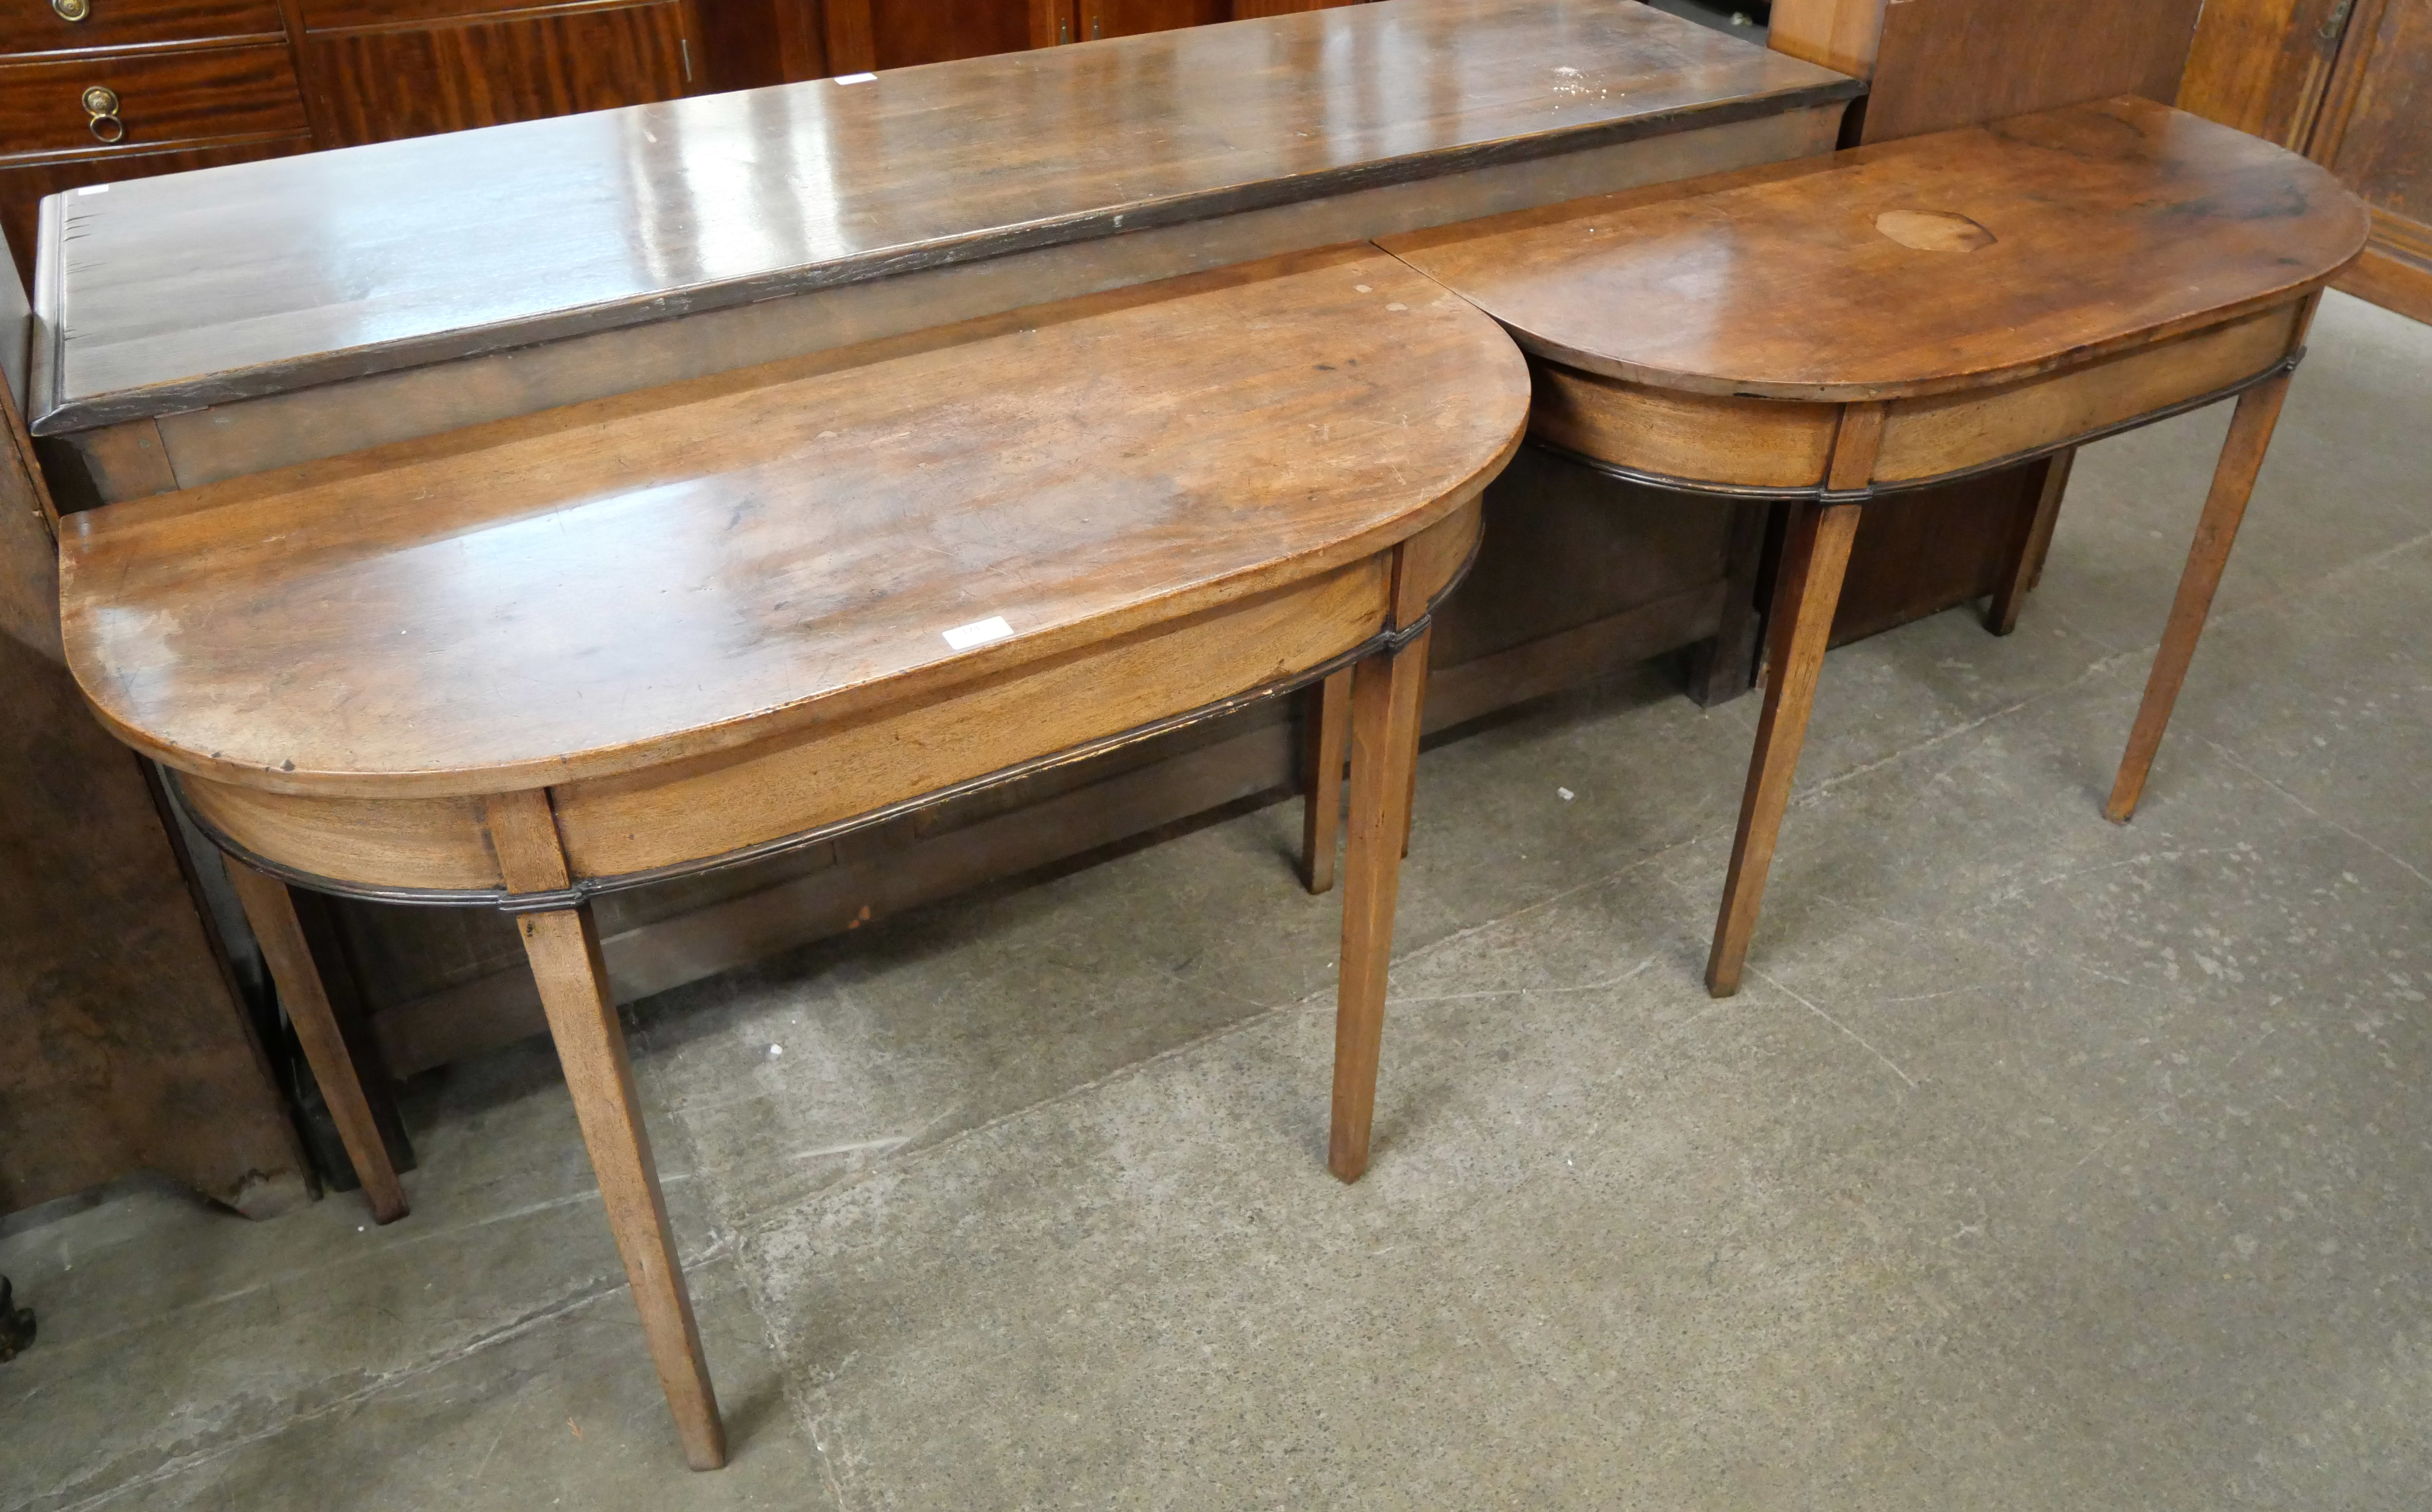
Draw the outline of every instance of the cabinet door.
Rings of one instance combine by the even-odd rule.
[[[1080,40],[1135,34],[1144,32],[1310,11],[1364,2],[1360,0],[1067,0],[1078,8]]]
[[[2373,209],[2374,232],[2363,262],[2339,286],[2421,320],[2432,321],[2432,0],[2359,0],[2334,76],[2331,92],[2307,149]]]
[[[315,124],[329,146],[351,145],[669,99],[688,93],[691,69],[682,0],[655,0],[637,5],[515,14],[406,26],[307,30],[305,48]]]
[[[1068,40],[1070,22],[1058,28],[1059,0],[824,0],[828,64],[833,73],[842,75],[1010,52]]]
[[[2322,101],[2355,0],[2206,0],[2176,103],[2179,108],[2298,151],[2303,149]]]
[[[1081,41],[1205,25],[1234,19],[1234,0],[1078,0]]]

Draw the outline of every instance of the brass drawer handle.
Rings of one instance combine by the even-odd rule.
[[[90,15],[90,0],[50,0],[51,8],[59,18],[70,23],[80,23]]]
[[[83,91],[81,104],[88,116],[89,128],[96,139],[106,144],[113,144],[123,141],[127,133],[125,125],[119,114],[121,105],[119,97],[114,91],[103,86],[92,86]]]

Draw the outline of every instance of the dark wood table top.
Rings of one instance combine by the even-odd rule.
[[[1842,153],[1391,238],[1381,244],[1497,317],[1528,351],[1587,372],[1695,393],[1845,402],[1938,393],[2020,378],[2268,305],[2343,266],[2361,251],[2369,227],[2366,209],[2316,163],[2237,131],[2138,98],[2120,98]]]
[[[1225,604],[1373,555],[1464,504],[1517,446],[1529,388],[1521,356],[1492,320],[1389,257],[1356,246],[1039,308],[967,326],[562,410],[73,515],[62,528],[62,616],[72,668],[106,723],[131,745],[182,770],[279,791],[396,796],[475,792],[631,771],[908,698]],[[959,650],[943,632],[1001,617],[1005,637]]]
[[[33,416],[38,432],[59,433],[917,269],[1451,173],[1849,97],[1855,82],[1625,0],[1390,0],[1386,2],[892,71],[861,84],[818,81],[155,177],[64,196],[46,243],[52,359]]]

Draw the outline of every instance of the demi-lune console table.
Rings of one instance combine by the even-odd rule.
[[[2238,405],[2107,809],[2121,823],[2134,812],[2247,502],[2320,291],[2359,255],[2370,228],[2365,208],[2320,166],[2256,139],[2142,99],[2125,98],[1393,239],[1381,244],[1497,317],[1528,353],[1536,386],[1531,439],[1617,476],[1724,499],[1781,499],[1791,512],[1769,617],[1769,677],[1706,980],[1718,997],[1737,988],[1791,785],[1856,525],[1866,501],[2051,453],[2235,395]],[[1993,618],[2000,629],[2016,615],[2017,571]]]
[[[70,665],[107,727],[167,768],[185,809],[229,857],[251,922],[380,1218],[405,1208],[298,928],[287,885],[400,902],[506,909],[517,923],[686,1455],[700,1469],[723,1462],[723,1437],[591,917],[598,895],[809,845],[926,802],[1110,748],[1351,668],[1351,786],[1329,1167],[1347,1181],[1365,1169],[1396,882],[1430,611],[1477,547],[1479,492],[1517,448],[1528,402],[1526,365],[1494,321],[1372,246],[1358,245],[1070,301],[69,515],[61,522],[62,618]]]

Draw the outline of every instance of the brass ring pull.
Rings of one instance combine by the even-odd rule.
[[[90,0],[50,0],[51,8],[59,18],[70,23],[80,23],[90,15]]]
[[[106,144],[114,144],[124,140],[127,130],[119,114],[122,103],[113,90],[101,86],[92,86],[83,91],[81,104],[88,116],[89,128],[96,139]]]

